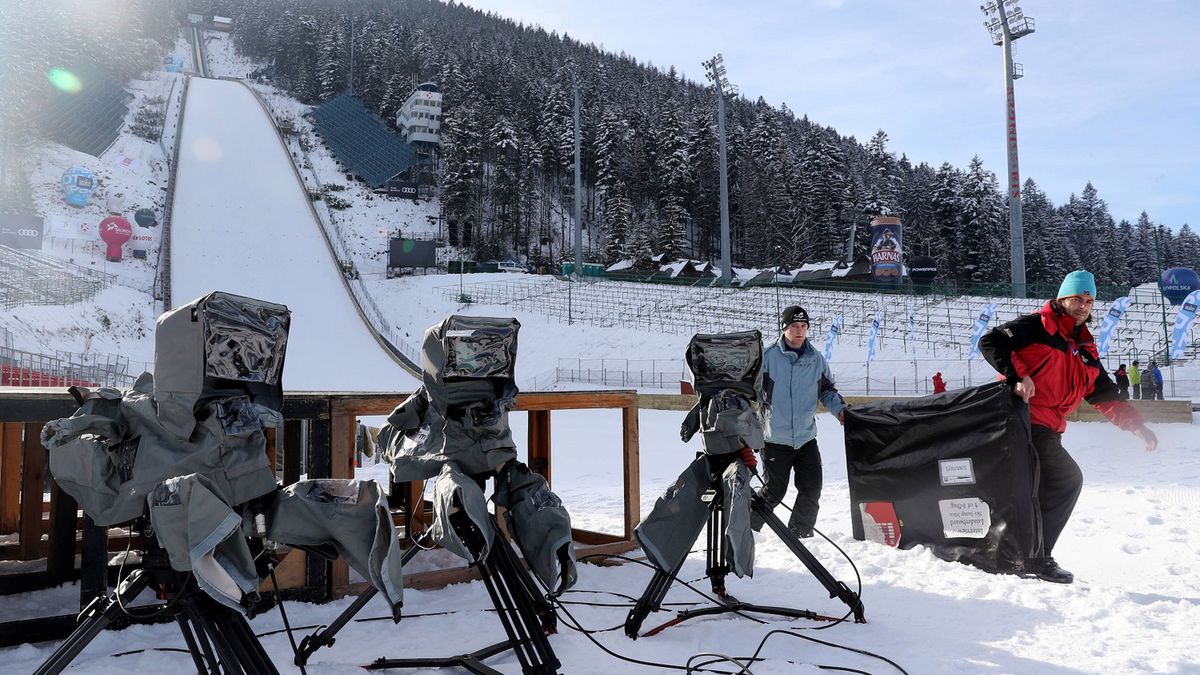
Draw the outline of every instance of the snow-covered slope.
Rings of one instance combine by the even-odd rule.
[[[249,90],[240,83],[196,78],[191,82],[183,126],[173,218],[171,269],[172,301],[177,306],[216,289],[285,304],[294,312],[284,382],[288,390],[410,391],[417,383],[384,350],[364,324],[345,287],[287,157],[267,117]]]

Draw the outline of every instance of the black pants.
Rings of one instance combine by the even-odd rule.
[[[1139,400],[1144,398],[1142,391],[1142,386],[1140,383],[1132,385],[1133,393],[1132,398],[1135,399],[1139,399]]]
[[[1040,475],[1038,494],[1041,511],[1044,554],[1048,557],[1069,519],[1082,489],[1083,475],[1078,465],[1061,444],[1061,434],[1046,427],[1035,424],[1031,426],[1033,444],[1037,450]]]
[[[789,475],[794,470],[794,484],[798,491],[788,522],[789,528],[801,534],[811,533],[817,518],[823,481],[822,464],[816,438],[797,448],[767,442],[763,451],[766,477],[765,499],[773,508],[781,502],[787,491]],[[762,520],[754,516],[752,526],[756,531],[762,527]]]

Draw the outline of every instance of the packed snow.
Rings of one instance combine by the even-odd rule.
[[[1157,452],[1147,454],[1135,437],[1105,423],[1073,424],[1063,440],[1083,468],[1085,487],[1074,516],[1055,550],[1057,560],[1076,575],[1076,583],[1067,586],[987,573],[964,565],[941,561],[922,548],[904,551],[850,538],[850,507],[841,428],[831,416],[822,414],[817,428],[826,470],[819,529],[850,556],[861,578],[867,625],[768,619],[767,625],[734,615],[693,620],[632,642],[618,630],[593,635],[601,645],[623,656],[678,666],[700,651],[747,657],[771,629],[792,629],[804,636],[881,654],[913,674],[1006,673],[1200,673],[1192,637],[1200,615],[1200,546],[1194,536],[1200,499],[1200,460],[1192,424],[1154,425],[1162,444]],[[353,673],[380,656],[452,655],[498,641],[503,635],[480,581],[433,591],[405,590],[405,620],[352,623],[339,634],[336,646],[318,651],[307,668],[310,673]],[[554,486],[579,526],[617,533],[621,516],[620,424],[616,411],[569,411],[553,414]],[[772,534],[759,534],[754,578],[728,578],[729,591],[744,601],[808,609],[840,617],[845,611]],[[187,654],[153,651],[115,658],[114,652],[183,645],[176,626],[169,624],[102,633],[74,662],[71,673],[161,672],[192,667]],[[566,607],[588,630],[620,626],[628,610],[619,594],[639,596],[651,576],[648,568],[630,563],[620,567],[580,566],[579,592],[565,595],[565,602],[602,602],[610,608],[570,604]],[[640,412],[642,514],[694,456],[698,443],[683,445],[677,437],[682,413],[644,410]],[[785,635],[775,635],[761,652],[767,661],[750,665],[755,674],[817,673],[817,663],[877,673],[899,672],[880,660]],[[564,624],[549,640],[567,673],[666,672],[664,667],[637,667],[609,655]],[[855,571],[832,545],[819,537],[805,542],[833,576],[857,589]],[[327,623],[351,602],[348,598],[322,606],[290,603],[287,612],[294,626]],[[11,672],[28,672],[49,655],[52,645],[26,645],[1,652]],[[276,634],[261,639],[281,672],[295,672],[286,635]],[[679,575],[688,582],[704,576],[703,553],[697,549]],[[251,621],[256,634],[283,627],[274,610]],[[708,602],[679,584],[668,594],[667,603]],[[521,671],[514,657],[507,653],[486,662],[507,674]],[[645,629],[667,621],[677,605],[649,617]],[[371,603],[358,618],[384,616],[384,606]],[[514,415],[515,436],[522,439],[523,415]],[[706,581],[695,585],[708,593]]]

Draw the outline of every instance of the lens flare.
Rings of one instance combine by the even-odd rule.
[[[76,75],[67,70],[60,68],[54,68],[48,72],[47,77],[50,83],[56,88],[64,92],[72,94],[77,94],[82,88],[82,82]]]

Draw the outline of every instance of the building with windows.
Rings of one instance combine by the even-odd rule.
[[[406,141],[413,144],[427,143],[432,144],[440,144],[440,130],[442,118],[442,96],[436,84],[429,81],[418,85],[411,95],[406,99],[397,114],[396,123]]]

